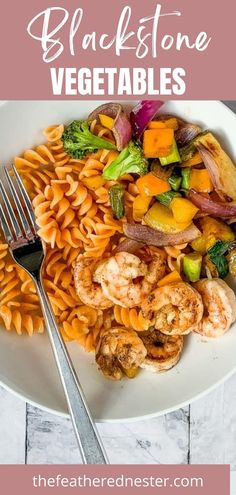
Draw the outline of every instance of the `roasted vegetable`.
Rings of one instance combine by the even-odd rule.
[[[157,195],[156,198],[160,203],[164,205],[169,207],[173,199],[178,197],[181,198],[181,194],[175,191],[170,191],[165,193]]]
[[[204,235],[202,235],[199,237],[193,241],[192,240],[191,246],[194,250],[195,251],[203,255],[206,253],[207,249],[211,247],[216,241],[217,240],[213,237],[209,237],[209,238]]]
[[[128,145],[110,165],[104,170],[103,175],[104,180],[116,180],[120,177],[128,173],[134,173],[142,176],[147,173],[148,167],[148,162],[143,153],[141,146],[136,142],[130,141]]]
[[[182,177],[175,172],[173,172],[173,174],[169,177],[168,181],[171,187],[174,191],[178,191],[180,188],[182,180]]]
[[[197,125],[191,124],[185,123],[187,124],[182,125],[179,130],[175,133],[175,138],[178,145],[178,146],[182,147],[186,145],[191,141],[201,132],[201,128]]]
[[[99,119],[102,126],[111,130],[114,126],[115,121],[114,118],[111,117],[107,115],[101,114],[99,114]]]
[[[191,254],[186,254],[183,259],[183,272],[190,282],[195,282],[199,280],[201,275],[202,260],[202,256],[198,253],[189,253]]]
[[[213,191],[213,186],[211,178],[209,173],[207,169],[200,169],[202,170],[195,169],[191,169],[190,182],[190,188],[196,190],[194,191],[200,192],[209,193]]]
[[[208,193],[212,192],[213,188],[213,186],[209,173],[207,169],[194,169],[187,167],[189,168],[183,168],[181,174],[182,172],[182,187],[185,189],[193,189],[198,192]]]
[[[164,193],[170,190],[171,188],[168,182],[168,181],[159,178],[155,176],[150,172],[137,180],[136,184],[139,191],[141,195],[151,196],[155,196],[155,195]]]
[[[179,123],[177,118],[175,117],[170,117],[162,121],[168,129],[169,128],[170,128],[174,130],[175,131],[177,131],[179,127]]]
[[[143,195],[140,194],[134,199],[133,204],[133,215],[134,221],[141,221],[148,210],[152,198],[151,196]]]
[[[162,105],[163,105],[163,101],[153,100],[141,100],[133,109],[130,115],[130,119],[132,127],[133,135],[136,139],[140,139],[144,131],[148,125],[153,119]]]
[[[177,145],[175,141],[174,139],[171,151],[169,155],[167,156],[160,157],[160,162],[162,166],[164,166],[174,163],[180,162],[180,157]]]
[[[134,240],[145,244],[159,247],[168,246],[175,246],[181,244],[190,242],[199,237],[201,234],[198,228],[193,224],[183,231],[176,233],[164,233],[154,229],[146,225],[124,223],[123,229],[126,236]]]
[[[158,113],[158,114],[155,118],[155,119],[160,121],[164,123],[173,119],[177,120],[178,128],[180,128],[186,124],[186,123],[183,119],[178,116],[171,114],[164,114]]]
[[[188,199],[176,197],[171,201],[170,207],[172,211],[174,217],[177,222],[181,223],[185,223],[189,222],[190,223],[198,211],[198,208],[192,203]]]
[[[202,265],[202,269],[201,276],[204,278],[219,278],[219,274],[216,265],[213,263],[208,255],[205,255],[203,258]]]
[[[118,253],[119,252],[127,252],[133,254],[138,250],[145,246],[145,243],[143,243],[133,240],[134,239],[125,238],[125,239],[121,241],[118,245],[112,252],[114,254]]]
[[[194,146],[196,146],[209,173],[214,186],[217,192],[224,198],[224,196],[236,200],[236,167],[230,158],[223,149],[212,133],[209,132],[203,135],[200,135],[195,139]]]
[[[216,240],[219,240],[231,242],[235,239],[235,235],[231,227],[224,222],[218,219],[216,219],[208,216],[206,217],[205,217],[200,220],[200,224],[203,231],[204,235],[209,236],[214,236]]]
[[[182,281],[182,279],[178,271],[176,270],[174,270],[161,279],[157,284],[158,287],[162,287],[169,284],[176,282],[178,282]]]
[[[191,173],[191,169],[189,168],[185,168],[187,169],[182,169],[181,173],[182,175],[182,184],[181,184],[183,189],[187,189],[188,190],[190,186]]]
[[[153,160],[153,161],[150,168],[152,174],[157,177],[164,180],[168,180],[169,182],[169,178],[171,177],[173,171],[173,167],[172,165],[164,167],[161,166],[159,160]]]
[[[162,129],[167,127],[164,122],[158,121],[159,120],[155,121],[155,120],[149,123],[147,128],[150,129]]]
[[[236,277],[236,249],[233,249],[229,254],[227,257],[227,258],[229,265],[229,270],[230,274],[234,277]]]
[[[213,258],[209,256],[210,261],[214,264],[217,270],[218,276],[218,277],[223,279],[228,275],[229,271],[229,266],[227,261],[225,257],[224,256],[214,257]]]
[[[90,121],[97,120],[100,116],[104,117],[108,117],[113,120],[112,130],[116,143],[116,147],[119,152],[126,147],[131,139],[132,135],[132,130],[130,121],[127,116],[123,109],[122,105],[118,103],[105,103],[96,108],[89,116],[88,119]],[[111,126],[111,120],[109,121],[106,120],[105,123],[109,122],[108,126]]]
[[[124,205],[124,194],[125,190],[122,184],[116,184],[112,186],[111,186],[109,190],[109,197],[112,210],[114,218],[119,219],[121,219],[124,215],[125,210]]]
[[[181,163],[180,166],[183,168],[190,167],[194,167],[192,166],[198,165],[203,163],[202,159],[199,153],[200,152],[195,152],[193,156],[189,159]]]
[[[197,150],[196,145],[196,140],[208,133],[210,131],[203,131],[196,137],[192,139],[189,143],[179,149],[180,156],[181,160],[181,162],[184,162],[192,158],[194,154],[195,154]]]
[[[149,209],[144,218],[144,222],[149,226],[155,229],[165,233],[177,233],[182,231],[186,229],[190,224],[190,222],[180,223],[176,221],[170,209],[167,207],[157,202]]]
[[[168,128],[172,129],[176,131],[178,128],[179,127],[177,118],[173,117],[167,119],[162,121],[160,120],[154,120],[149,123],[148,128],[149,129],[153,129]]]
[[[192,248],[196,251],[204,254],[219,240],[230,242],[233,242],[235,238],[235,235],[231,228],[225,223],[217,219],[208,216],[199,220],[202,232],[202,236],[192,242]]]
[[[211,259],[216,257],[224,255],[229,249],[232,243],[229,241],[225,241],[219,240],[208,250],[208,254],[211,258]]]
[[[188,197],[201,211],[210,215],[213,215],[217,217],[222,217],[229,218],[236,217],[236,204],[226,203],[221,203],[214,201],[202,194],[197,192],[191,188],[188,193]]]
[[[70,124],[66,128],[62,136],[63,145],[66,152],[73,158],[77,159],[81,159],[89,153],[95,152],[99,149],[103,149],[112,150],[117,149],[115,145],[107,140],[94,135],[90,132],[89,125],[89,121],[75,121]]]
[[[218,275],[221,278],[225,278],[227,275],[229,271],[229,265],[227,260],[224,255],[228,250],[230,246],[230,242],[221,241],[217,241],[214,246],[213,246],[209,249],[207,253],[211,262],[215,265],[217,269]]]
[[[164,128],[162,129],[154,129],[146,130],[144,133],[143,146],[144,154],[146,158],[156,158],[168,156],[171,152],[174,140],[174,133],[173,129]]]

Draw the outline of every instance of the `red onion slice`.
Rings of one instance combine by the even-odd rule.
[[[223,201],[229,201],[236,200],[236,169],[235,165],[216,139],[209,131],[206,135],[196,139],[196,147],[201,156],[205,166],[209,172],[213,184],[216,191]]]
[[[131,139],[132,135],[132,131],[131,124],[128,118],[124,112],[121,112],[116,119],[112,130],[115,138],[118,151],[120,151],[125,148]]]
[[[177,119],[178,124],[179,128],[180,128],[186,125],[186,121],[183,120],[183,119],[176,115],[170,114],[159,114],[157,115],[155,120],[162,121],[163,121],[174,118]]]
[[[178,146],[180,147],[184,146],[189,143],[200,133],[202,129],[198,126],[193,124],[185,124],[175,132],[175,139]]]
[[[219,217],[231,218],[236,216],[236,204],[234,204],[230,206],[230,204],[223,203],[219,203],[215,202],[199,193],[191,189],[188,193],[188,199],[196,206],[202,211],[214,216]]]
[[[94,120],[99,118],[99,114],[105,115],[114,119],[114,125],[112,129],[116,142],[117,150],[120,151],[127,146],[128,143],[131,139],[132,135],[132,131],[131,124],[121,105],[117,103],[107,103],[98,107],[89,115],[88,120]]]
[[[128,237],[139,242],[142,242],[148,245],[152,245],[158,247],[168,246],[172,246],[190,242],[199,237],[201,233],[197,227],[193,223],[186,229],[181,232],[174,234],[167,234],[156,230],[150,227],[145,225],[135,224],[130,224],[126,223],[128,224],[124,224],[124,234]]]
[[[145,129],[149,123],[155,116],[158,110],[160,109],[164,102],[156,100],[142,100],[135,106],[130,115],[130,119],[132,127],[133,135],[136,139],[140,139]]]
[[[197,144],[196,147],[202,159],[204,164],[208,171],[212,181],[214,187],[217,191],[217,192],[221,189],[222,185],[221,184],[219,168],[214,158],[208,150],[201,144]]]
[[[133,254],[138,250],[143,247],[144,247],[145,244],[135,240],[128,238],[126,238],[118,245],[114,251],[114,254],[120,252],[127,252]]]
[[[89,114],[88,119],[90,121],[94,120],[99,118],[99,114],[101,114],[105,115],[114,119],[123,111],[123,109],[121,105],[117,103],[105,103],[96,108],[93,112]]]

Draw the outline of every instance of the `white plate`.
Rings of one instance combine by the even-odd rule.
[[[118,383],[106,380],[98,371],[93,356],[85,353],[75,344],[70,344],[69,349],[93,415],[99,421],[111,421],[132,420],[158,415],[182,406],[205,393],[236,370],[236,324],[223,338],[208,341],[195,334],[186,339],[184,352],[179,364],[173,369],[165,374],[157,375],[143,371],[135,380],[124,380]],[[0,382],[4,386],[30,402],[58,414],[67,414],[67,409],[47,335],[36,335],[31,338],[18,336],[13,332],[0,330]],[[38,101],[34,102],[0,102],[0,150],[1,163],[9,163],[15,154],[19,154],[25,149],[35,145],[43,140],[41,132],[42,128],[55,123],[68,122],[73,119],[86,117],[100,102],[72,101]],[[214,131],[235,161],[236,157],[236,116],[220,102],[210,101],[180,101],[167,103],[164,109],[166,113],[176,113],[187,120],[200,123]]]

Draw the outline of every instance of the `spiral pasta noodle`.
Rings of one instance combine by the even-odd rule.
[[[187,244],[183,244],[181,245],[163,247],[167,254],[167,264],[171,272],[172,271],[176,271],[180,273],[181,273],[182,269],[182,262],[184,255],[182,251],[186,248]]]
[[[51,126],[43,131],[48,143],[26,152],[21,157],[16,157],[15,164],[21,175],[32,200],[39,229],[39,234],[46,244],[47,250],[43,278],[45,287],[55,315],[58,320],[63,338],[68,341],[75,340],[89,352],[95,349],[101,329],[111,324],[111,317],[83,305],[76,294],[73,281],[73,264],[82,249],[86,257],[96,258],[102,256],[109,247],[110,240],[116,232],[122,232],[122,223],[113,219],[110,208],[108,191],[110,184],[105,185],[101,175],[104,167],[112,161],[117,153],[103,150],[93,154],[85,160],[74,160],[69,158],[64,151],[61,137],[65,126]],[[16,277],[17,265],[11,262],[3,272],[4,265],[1,259],[8,256],[6,244],[0,248],[0,279],[3,278],[6,289],[2,290],[3,303],[0,307],[0,316],[7,330],[13,327],[19,335],[26,330],[30,336],[34,331],[42,332],[44,326],[38,300],[31,280],[23,270],[17,272],[17,282]],[[30,311],[30,315],[24,315],[23,312]]]
[[[14,329],[20,336],[25,331],[31,336],[34,331],[39,333],[43,332],[44,325],[38,298],[33,282],[27,273],[11,259],[7,245],[1,242],[0,245],[0,318],[8,331]]]
[[[62,334],[65,341],[76,341],[88,351],[94,351],[97,345],[102,331],[109,328],[114,324],[119,324],[137,331],[142,331],[148,329],[148,323],[142,316],[138,308],[130,310],[116,306],[108,310],[96,310],[82,303],[75,291],[73,276],[74,265],[79,254],[94,261],[108,256],[122,239],[124,222],[132,220],[133,202],[138,194],[138,189],[131,174],[127,174],[120,178],[125,190],[125,217],[119,221],[113,218],[109,196],[109,188],[118,181],[105,181],[102,175],[104,170],[119,155],[116,150],[99,150],[81,159],[73,159],[65,152],[62,139],[64,124],[47,126],[43,132],[46,142],[16,157],[14,161],[32,201],[40,236],[45,243],[46,255],[43,276],[44,285]],[[19,335],[26,331],[30,336],[35,332],[42,332],[44,328],[43,319],[34,285],[29,276],[10,259],[7,245],[2,243],[0,247],[0,318],[7,330],[14,329]],[[111,131],[103,127],[95,119],[90,126],[91,132],[112,142],[114,138]]]
[[[139,310],[135,308],[130,309],[115,305],[114,308],[114,318],[117,323],[128,328],[130,328],[138,332],[148,330],[149,326],[150,326],[150,322],[143,317],[140,310]]]

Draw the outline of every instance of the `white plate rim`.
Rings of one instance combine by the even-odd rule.
[[[182,409],[203,398],[212,392],[221,385],[225,383],[229,379],[236,373],[236,365],[230,372],[225,375],[211,386],[207,388],[198,394],[197,394],[190,400],[181,402],[178,404],[172,407],[164,409],[161,411],[134,417],[123,418],[119,419],[98,419],[94,418],[95,423],[105,423],[110,424],[129,423],[143,421],[151,419],[154,419],[173,412],[177,410]],[[0,381],[0,385],[3,389],[12,394],[19,399],[34,407],[36,407],[45,412],[51,414],[55,415],[57,417],[70,418],[70,413],[66,413],[50,408],[39,403],[29,398],[25,395],[18,392],[9,386],[4,383],[5,382]]]

